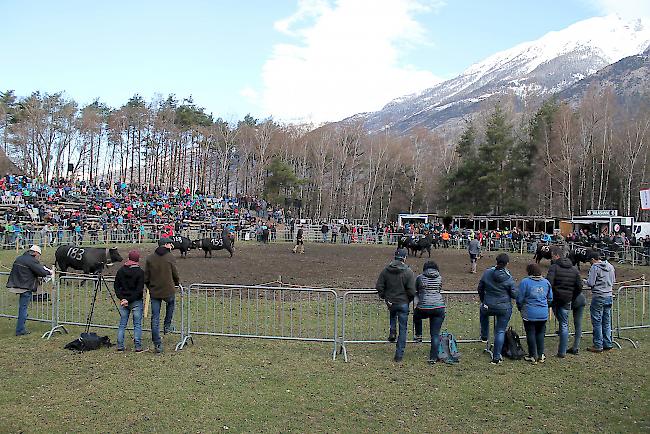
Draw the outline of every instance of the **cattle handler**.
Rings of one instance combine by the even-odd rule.
[[[28,315],[28,306],[34,292],[38,290],[38,278],[44,278],[50,276],[54,277],[54,270],[43,266],[39,261],[41,254],[40,246],[32,245],[29,250],[15,260],[8,278],[7,285],[8,290],[13,293],[19,294],[19,305],[17,322],[16,327],[16,336],[22,336],[30,333],[25,326]]]

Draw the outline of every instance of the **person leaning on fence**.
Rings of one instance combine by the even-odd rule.
[[[471,273],[476,273],[477,261],[479,257],[481,252],[481,248],[480,243],[474,236],[470,241],[468,247],[468,251],[470,259],[471,267]]]
[[[296,244],[293,249],[293,253],[297,253],[304,254],[304,238],[303,240],[304,233],[303,228],[304,227],[300,226],[297,232],[296,239]]]
[[[120,312],[120,321],[117,336],[117,351],[125,351],[124,337],[130,314],[133,315],[134,338],[135,344],[135,352],[142,352],[142,326],[143,304],[144,278],[144,271],[139,267],[140,254],[138,250],[131,250],[128,255],[128,259],[120,269],[116,273],[114,284],[115,293],[120,301],[119,314]]]
[[[427,261],[423,267],[423,273],[416,278],[416,291],[414,315],[413,319],[415,330],[415,342],[422,342],[423,327],[422,326],[422,320],[428,317],[430,325],[431,347],[428,362],[433,365],[439,361],[439,348],[440,330],[444,321],[445,315],[445,305],[443,297],[441,293],[442,285],[442,278],[439,271],[438,265],[433,261]]]
[[[520,282],[516,299],[517,306],[520,311],[524,324],[528,348],[528,356],[523,358],[533,364],[544,363],[546,359],[544,352],[544,340],[546,328],[546,324],[549,314],[549,306],[553,300],[553,293],[549,281],[541,276],[541,268],[536,264],[529,264],[526,269],[528,276]]]
[[[8,278],[7,285],[8,290],[13,293],[19,294],[19,306],[16,327],[16,336],[26,335],[30,333],[25,326],[28,315],[28,306],[34,292],[38,290],[38,278],[41,278],[54,275],[54,271],[40,264],[41,248],[36,245],[32,245],[29,250],[17,258],[14,262]]]
[[[579,346],[582,330],[582,314],[586,301],[582,292],[582,280],[579,272],[570,259],[563,257],[561,249],[555,245],[551,249],[551,263],[546,278],[550,283],[553,293],[553,301],[552,305],[553,311],[559,323],[559,342],[557,356],[560,358],[564,358],[567,352],[578,355]],[[567,349],[569,333],[568,324],[569,314],[572,310],[573,315],[575,334],[573,348]]]
[[[160,335],[160,314],[162,302],[166,302],[166,309],[163,332],[165,334],[174,331],[172,325],[175,303],[175,298],[176,286],[179,285],[179,277],[175,263],[175,259],[171,252],[173,245],[172,239],[167,238],[162,238],[159,242],[159,246],[153,254],[149,255],[146,259],[144,281],[149,290],[150,294],[152,311],[151,322],[152,340],[154,344],[155,351],[160,354],[163,350],[162,341]]]
[[[381,272],[376,283],[376,288],[380,299],[384,300],[388,308],[390,316],[390,327],[388,341],[395,342],[397,324],[399,321],[399,334],[397,338],[396,349],[394,360],[396,362],[402,361],[406,344],[408,329],[407,330],[408,323],[409,305],[415,296],[416,291],[415,282],[415,276],[413,272],[404,262],[407,256],[407,251],[404,249],[399,249],[395,252],[394,259]]]
[[[592,290],[592,299],[590,309],[590,313],[593,331],[593,346],[588,348],[588,351],[598,353],[613,349],[611,322],[611,314],[613,295],[613,287],[615,280],[615,271],[613,266],[605,260],[602,260],[599,252],[594,250],[589,255],[591,266],[586,284]]]
[[[509,322],[512,312],[512,308],[511,299],[516,298],[515,282],[510,273],[506,268],[509,261],[509,256],[505,253],[501,253],[496,258],[496,266],[486,269],[482,276],[477,288],[481,302],[480,311],[480,327],[481,341],[487,342],[489,333],[489,317],[495,316],[494,335],[494,343],[492,364],[498,364],[502,362],[502,358],[501,353],[505,337],[505,331]]]

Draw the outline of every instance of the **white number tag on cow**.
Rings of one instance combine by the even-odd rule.
[[[82,248],[72,247],[67,251],[67,256],[74,259],[78,261],[81,261],[83,257],[85,250]]]
[[[211,244],[212,244],[216,246],[222,246],[223,244],[223,240],[221,239],[214,239],[214,238],[210,240]]]
[[[550,246],[546,245],[544,246],[542,246],[541,251],[544,252],[548,252],[550,250]]]

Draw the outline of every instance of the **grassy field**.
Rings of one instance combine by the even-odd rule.
[[[180,336],[171,334],[165,342],[165,354],[117,352],[112,348],[78,355],[62,348],[82,331],[71,326],[69,335],[56,335],[48,342],[39,336],[50,328],[45,323],[28,323],[33,334],[19,338],[13,336],[15,321],[0,317],[0,372],[0,432],[296,432],[650,432],[650,332],[623,333],[639,342],[639,349],[633,349],[628,341],[620,341],[624,349],[596,355],[585,351],[592,337],[584,336],[581,355],[560,360],[550,356],[547,363],[533,366],[519,360],[492,367],[480,344],[462,344],[460,365],[427,365],[428,345],[409,344],[403,364],[392,363],[394,347],[388,344],[347,344],[350,362],[331,361],[332,344],[194,336],[194,344],[179,352],[171,351]],[[193,321],[217,332],[257,332],[261,317],[274,327],[294,327],[297,335],[314,337],[329,333],[322,328],[332,317],[321,313],[327,308],[326,299],[286,299],[279,303],[271,295],[236,291],[232,299],[205,295],[194,296],[192,307]],[[374,297],[360,296],[348,311],[347,338],[384,338],[387,322],[385,309]],[[477,330],[476,300],[448,299],[448,316],[444,326],[462,338],[475,338]],[[112,324],[118,324],[110,299],[100,297],[95,319]],[[65,306],[86,306],[88,288],[68,289]],[[0,264],[10,267],[16,252],[0,252]],[[557,338],[546,338],[546,355],[556,354]],[[10,294],[3,304],[14,315],[16,297]],[[305,261],[322,261],[313,247]],[[50,264],[54,249],[47,249],[43,261]],[[115,341],[115,330],[98,330]],[[241,250],[254,253],[258,245],[252,244]],[[151,346],[149,333],[145,333],[145,346]],[[84,309],[79,308],[79,319],[85,321]],[[512,315],[516,326],[520,316]]]
[[[427,345],[409,345],[403,365],[391,362],[393,347],[385,344],[350,346],[351,363],[328,360],[330,345],[202,337],[195,337],[196,344],[178,353],[117,353],[111,348],[77,355],[62,348],[81,330],[46,341],[38,338],[47,326],[30,324],[34,334],[20,338],[13,337],[14,320],[0,319],[0,344],[4,350],[0,362],[0,432],[212,432],[219,431],[240,432],[264,431],[277,432],[375,432],[422,431],[503,432],[648,432],[650,425],[649,357],[647,332],[630,335],[640,340],[639,350],[623,342],[623,349],[597,355],[586,352],[561,360],[550,357],[546,364],[533,366],[523,362],[506,361],[501,366],[491,366],[479,343],[461,346],[462,362],[456,366],[426,364]],[[547,338],[547,354],[552,354],[558,341]],[[115,331],[105,331],[113,338]],[[583,348],[590,342],[587,336]]]

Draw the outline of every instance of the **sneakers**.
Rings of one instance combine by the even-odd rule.
[[[578,355],[579,351],[580,350],[576,349],[571,348],[567,350],[567,353],[574,355]]]
[[[602,353],[603,349],[597,348],[592,346],[587,348],[587,351],[594,353]]]
[[[480,339],[480,340],[482,343],[486,343],[488,342],[488,338],[486,337],[481,336]]]
[[[403,361],[403,357],[401,357],[395,356],[393,360],[396,363],[401,363]]]
[[[163,352],[163,348],[162,344],[156,344],[155,347],[155,353],[159,354]]]
[[[422,343],[423,341],[423,340],[422,336],[417,336],[417,334],[414,338],[414,341],[417,343]]]
[[[529,362],[534,365],[538,364],[537,363],[537,361],[534,357],[530,356],[525,356],[524,359],[525,361]]]
[[[504,361],[501,359],[494,359],[489,363],[493,365],[498,365],[502,363]]]
[[[615,347],[603,347],[603,351],[609,351],[613,349]]]
[[[31,334],[31,332],[27,330],[25,330],[22,332],[16,333],[16,336],[22,336]]]
[[[395,342],[396,340],[396,336],[395,332],[391,332],[388,337],[388,341],[391,342]]]
[[[145,351],[144,349],[140,347],[141,348],[135,348],[134,352],[135,351],[137,353],[143,352]]]
[[[119,352],[125,352],[125,348],[123,347],[118,347],[116,351]]]
[[[431,358],[427,360],[427,363],[431,365],[433,365],[437,363],[439,359],[431,359]]]
[[[542,354],[538,359],[537,361],[540,363],[544,363],[546,360],[546,358],[544,354]]]
[[[166,334],[175,332],[175,326],[173,325],[168,326],[170,327],[165,327],[163,331],[163,334],[166,335]]]
[[[564,358],[567,356],[564,354],[558,354],[560,353],[556,354],[556,357],[559,358]]]

